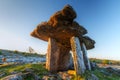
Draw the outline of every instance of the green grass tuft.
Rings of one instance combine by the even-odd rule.
[[[43,63],[41,64],[29,64],[15,65],[16,64],[12,65],[4,65],[0,66],[0,74],[3,73],[5,73],[5,76],[3,77],[10,75],[11,72],[15,71],[19,72],[23,72],[24,74],[24,70],[27,68],[29,68],[33,70],[35,74],[39,76],[41,78],[45,75],[50,73],[44,68],[44,64]],[[107,76],[105,73],[101,72],[102,71],[106,72],[108,71],[104,68],[96,68],[95,70],[91,71],[86,71],[82,76],[78,76],[74,75],[74,78],[71,80],[85,80],[89,78],[90,79],[91,78],[91,74],[92,74],[96,75],[99,79],[100,80],[120,80],[120,76],[119,76],[115,74],[110,73],[111,75],[110,74],[109,76],[109,71]],[[25,79],[26,80],[35,80],[30,76]]]
[[[0,66],[0,74],[3,73],[7,74],[4,76],[3,77],[10,75],[12,71],[13,73],[14,71],[18,72],[22,72],[25,73],[23,71],[27,68],[31,68],[34,72],[36,74],[40,76],[38,77],[42,77],[43,75],[48,73],[48,72],[43,66],[43,64],[27,64],[17,65],[13,64],[15,65],[4,65]],[[1,76],[0,79],[2,78]],[[27,80],[27,79],[26,78],[26,80]],[[30,79],[29,78],[29,80],[30,80]]]
[[[2,51],[0,49],[0,55],[2,55]]]

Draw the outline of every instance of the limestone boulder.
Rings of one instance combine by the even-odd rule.
[[[50,37],[56,39],[57,42],[63,45],[66,45],[68,47],[72,46],[70,44],[70,38],[73,36],[77,36],[81,37],[82,35],[87,33],[87,30],[76,22],[74,21],[71,25],[58,27],[54,27],[50,26],[47,22],[43,22],[37,26],[35,30],[31,33],[31,36],[41,39],[45,41],[48,41],[49,36]]]
[[[83,36],[82,39],[82,41],[85,45],[87,50],[92,49],[95,47],[95,41],[89,37],[87,36]]]
[[[19,73],[17,74],[10,75],[8,76],[1,79],[3,80],[23,80],[23,76],[22,78],[21,73]]]
[[[67,5],[62,9],[63,10],[58,11],[51,16],[48,22],[51,26],[56,27],[60,27],[64,25],[64,26],[72,23],[73,21],[73,19],[75,19],[77,15],[76,14],[76,13],[72,7],[73,6]]]

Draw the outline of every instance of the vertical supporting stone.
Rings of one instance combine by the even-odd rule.
[[[88,59],[86,47],[84,43],[82,43],[82,48],[84,61],[85,65],[87,70],[91,70],[91,67],[89,59]]]
[[[86,68],[85,67],[83,56],[82,51],[81,53],[81,48],[80,44],[79,39],[78,37],[72,37],[70,41],[71,42],[71,46],[73,54],[73,57],[74,67],[77,75],[80,75],[84,73]]]
[[[69,67],[69,60],[70,58],[69,59],[70,55],[69,53],[70,49],[65,47],[64,45],[59,45],[61,44],[57,43],[55,39],[51,38],[49,38],[48,43],[48,48],[46,58],[46,69],[47,69],[51,72],[63,71],[68,69]]]
[[[46,58],[46,69],[47,69],[51,72],[57,72],[57,64],[59,53],[57,53],[57,50],[59,50],[58,45],[57,47],[56,42],[53,38],[49,38],[48,43],[48,48]]]
[[[58,59],[58,71],[64,71],[69,69],[70,63],[70,55],[71,57],[70,52],[70,48],[66,48],[64,45],[60,45],[59,48],[59,54],[60,52]]]

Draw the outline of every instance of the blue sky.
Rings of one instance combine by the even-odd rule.
[[[90,57],[102,58],[111,59],[120,60],[120,0],[63,0],[37,0],[0,0],[0,48],[2,49],[6,49],[23,51],[27,51],[29,46],[30,46],[37,51],[38,51],[41,53],[46,52],[47,47],[47,43],[41,40],[34,38],[30,36],[30,32],[41,22],[46,21],[49,19],[52,14],[61,9],[67,4],[70,4],[75,10],[77,14],[77,18],[75,20],[85,27],[88,30],[88,34],[86,34],[96,41],[95,48],[93,49],[88,51],[89,58]]]

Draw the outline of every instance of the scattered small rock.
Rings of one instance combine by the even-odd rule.
[[[112,74],[107,71],[103,70],[100,70],[100,72],[107,76],[111,76]]]
[[[85,80],[99,80],[99,79],[96,75],[92,74],[90,74],[92,75]]]
[[[91,68],[93,70],[97,67],[98,67],[96,63],[94,62],[90,62]]]
[[[59,72],[58,75],[64,80],[71,80],[74,76],[70,74],[69,74],[66,72]]]
[[[106,68],[109,73],[115,74],[120,76],[120,69],[115,68],[111,67],[108,67]]]
[[[97,76],[93,74],[91,74],[92,80],[99,80]]]
[[[31,68],[27,68],[23,71],[28,72],[32,72],[35,71],[31,69]]]
[[[17,73],[19,74],[10,75],[6,77],[5,77],[1,80],[23,80],[22,75],[21,77],[21,73]]]
[[[4,73],[2,73],[1,72],[0,77],[2,77],[6,74]]]
[[[45,77],[44,75],[42,79],[45,80],[63,80],[61,78],[56,75],[46,75]]]
[[[15,74],[20,73],[18,71],[14,71],[9,74]]]

